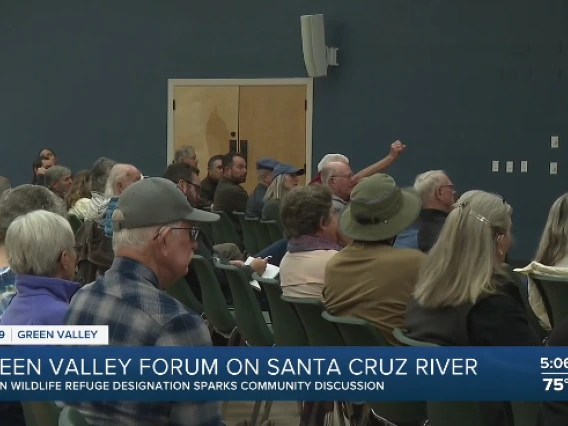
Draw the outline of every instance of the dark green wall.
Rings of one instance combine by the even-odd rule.
[[[53,146],[62,162],[75,169],[88,167],[97,156],[104,155],[139,165],[146,174],[160,174],[166,162],[166,111],[168,78],[240,78],[305,76],[298,19],[301,14],[325,13],[329,43],[339,47],[340,68],[331,70],[329,77],[315,81],[314,132],[314,164],[325,152],[342,152],[349,156],[357,169],[386,154],[390,141],[399,138],[409,145],[404,157],[391,171],[403,186],[410,183],[417,173],[431,168],[446,168],[461,192],[474,187],[503,193],[514,207],[515,257],[531,257],[551,201],[565,191],[564,178],[567,174],[568,127],[566,123],[568,70],[567,11],[565,1],[540,0],[522,1],[417,0],[347,1],[334,0],[270,2],[263,0],[213,2],[160,0],[79,1],[4,0],[0,1],[0,172],[19,184],[29,179],[32,159],[41,146]],[[515,174],[490,173],[490,160],[515,160]],[[553,153],[548,147],[551,134],[560,135],[560,149]],[[548,176],[548,161],[559,161],[559,176]],[[519,160],[529,160],[529,174],[519,175]]]

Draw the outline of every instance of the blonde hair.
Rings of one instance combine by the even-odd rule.
[[[436,308],[476,303],[481,295],[495,293],[498,283],[496,275],[507,276],[506,270],[496,257],[497,251],[497,239],[499,235],[506,235],[510,234],[512,208],[500,196],[475,189],[462,195],[447,218],[445,224],[437,241],[431,250],[421,269],[418,283],[415,289],[414,296],[421,305],[428,308]]]
[[[263,199],[264,203],[265,202],[272,199],[276,199],[280,200],[290,191],[284,187],[284,180],[286,174],[281,174],[274,179],[269,186]]]
[[[566,254],[568,247],[568,192],[560,197],[555,201],[550,209],[547,221],[544,228],[536,255],[534,260],[545,265],[553,266],[559,262]]]

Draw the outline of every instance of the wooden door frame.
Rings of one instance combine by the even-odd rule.
[[[309,182],[312,178],[311,173],[312,155],[313,103],[313,78],[284,78],[264,79],[261,78],[257,79],[168,79],[167,129],[167,160],[169,165],[173,161],[174,149],[174,112],[173,108],[174,92],[174,87],[179,86],[191,87],[194,86],[208,86],[212,87],[233,86],[283,86],[306,85],[306,90],[307,107],[306,110],[306,135],[305,142],[306,150],[305,154],[306,160],[306,181]],[[207,159],[202,159],[202,161],[207,161]]]

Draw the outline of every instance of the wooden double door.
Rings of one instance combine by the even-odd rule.
[[[291,164],[297,167],[306,167],[306,119],[309,88],[307,84],[292,85],[224,86],[195,86],[179,85],[173,87],[173,139],[174,150],[187,145],[195,147],[197,154],[202,177],[206,175],[207,161],[213,155],[239,151],[247,160],[249,173],[245,187],[249,193],[256,185],[256,160],[266,157],[271,157],[278,161]]]

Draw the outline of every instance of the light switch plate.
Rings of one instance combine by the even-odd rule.
[[[557,136],[551,136],[551,148],[558,148],[559,146],[559,137]]]
[[[499,161],[492,161],[492,172],[499,172]]]
[[[514,162],[512,161],[507,161],[506,164],[506,173],[513,173],[514,167]]]
[[[550,174],[553,175],[557,175],[558,172],[557,167],[557,162],[550,162]]]
[[[520,168],[521,173],[527,173],[528,169],[528,162],[526,161],[521,161]]]

